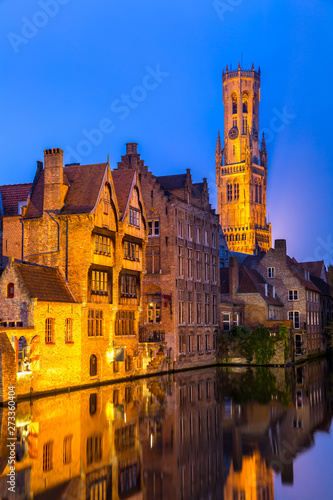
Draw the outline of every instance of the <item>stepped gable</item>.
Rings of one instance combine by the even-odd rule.
[[[2,207],[1,212],[4,217],[11,216],[15,216],[19,215],[19,203],[28,201],[27,200],[32,187],[32,183],[25,183],[21,184],[6,185],[0,186],[0,204],[2,200]]]
[[[136,172],[135,170],[113,170],[111,173],[116,193],[119,209],[122,214],[125,212],[133,182]]]
[[[70,290],[63,277],[57,268],[19,262],[15,262],[14,265],[23,282],[23,283],[31,298],[36,298],[41,301],[54,302],[76,302],[70,291]]]
[[[90,213],[94,208],[97,202],[105,172],[108,163],[100,163],[102,164],[64,166],[64,183],[69,186],[64,205],[61,210],[61,214],[77,214]],[[26,213],[24,218],[37,218],[42,217],[43,212],[44,190],[44,171],[42,171],[32,192]]]
[[[204,187],[204,183],[202,182],[200,183],[193,183],[192,188],[192,194],[193,198],[201,198],[203,193]]]

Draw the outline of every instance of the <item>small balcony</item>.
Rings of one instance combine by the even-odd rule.
[[[165,342],[165,331],[161,330],[149,330],[145,327],[141,327],[139,331],[139,342],[141,343],[145,343],[149,342],[154,343],[161,343]]]

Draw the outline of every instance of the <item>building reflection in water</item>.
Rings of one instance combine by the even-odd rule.
[[[79,392],[20,403],[17,408],[16,475],[16,493],[9,495],[7,490],[8,458],[7,409],[2,409],[1,416],[0,469],[0,498],[73,499],[189,500],[195,499],[256,500],[270,500],[274,498],[273,473],[281,475],[282,484],[293,484],[293,462],[297,455],[314,445],[314,433],[319,430],[326,431],[330,429],[332,414],[332,403],[327,362],[322,360],[314,363],[290,369],[210,369],[97,388]]]

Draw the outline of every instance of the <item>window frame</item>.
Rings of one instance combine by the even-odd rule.
[[[55,318],[46,318],[45,321],[45,343],[48,344],[54,344],[54,334]]]

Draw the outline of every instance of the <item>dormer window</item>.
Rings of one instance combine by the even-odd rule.
[[[129,221],[130,225],[133,225],[137,227],[140,227],[140,212],[139,210],[134,208],[130,208],[129,213]]]
[[[7,286],[7,298],[14,298],[14,283],[9,283]]]
[[[276,267],[268,267],[267,270],[267,277],[270,278],[274,278],[276,277],[275,268]]]

